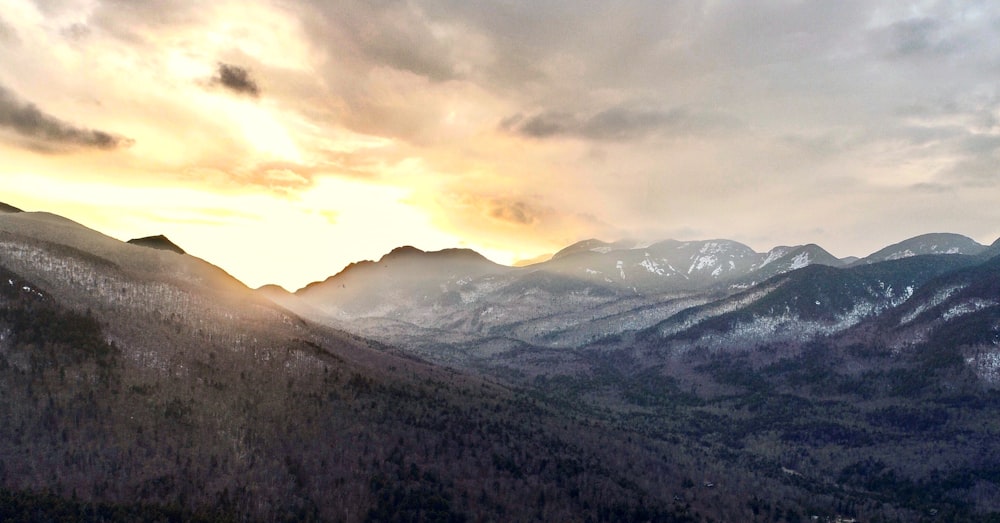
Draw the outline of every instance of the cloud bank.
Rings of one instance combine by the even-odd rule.
[[[309,201],[328,180],[350,180],[396,199],[369,201],[365,211],[377,216],[404,203],[426,219],[402,223],[414,240],[451,238],[513,257],[530,258],[582,238],[730,237],[762,250],[777,244],[818,242],[838,255],[858,254],[921,232],[951,230],[991,243],[1000,231],[1000,66],[1000,8],[988,1],[844,2],[572,1],[479,3],[453,0],[195,2],[190,0],[13,1],[0,22],[0,128],[9,144],[61,151],[80,172],[111,172],[154,186],[192,186],[222,194],[251,192],[282,201]],[[341,216],[328,226],[334,237],[350,222],[343,210],[317,200],[314,215]],[[66,171],[68,164],[29,158],[18,169],[46,174]],[[123,148],[131,143],[108,129],[120,129],[136,141],[126,155],[89,155],[81,153]],[[340,261],[379,257],[383,253],[358,250]]]

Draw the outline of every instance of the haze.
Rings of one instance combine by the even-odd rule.
[[[451,2],[447,1],[355,2],[0,1],[0,200],[28,210],[51,210],[123,239],[163,233],[188,251],[223,267],[251,286],[277,282],[291,290],[334,273],[352,261],[377,258],[398,245],[474,248],[501,264],[546,254],[582,238],[689,239],[729,237],[762,251],[778,244],[817,242],[838,256],[867,254],[884,245],[925,232],[950,230],[989,244],[1000,235],[1000,30],[1000,10],[989,2]]]

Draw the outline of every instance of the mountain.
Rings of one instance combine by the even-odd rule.
[[[396,249],[378,262],[361,262],[326,280],[275,301],[318,322],[355,331],[386,343],[420,347],[419,355],[444,362],[497,356],[498,351],[518,351],[523,343],[550,348],[574,348],[598,340],[636,336],[659,324],[658,331],[680,333],[710,317],[714,330],[728,333],[721,340],[742,336],[738,328],[760,333],[761,342],[774,341],[779,334],[791,338],[839,332],[870,316],[900,304],[928,277],[937,274],[927,266],[948,270],[971,261],[970,255],[984,256],[988,249],[961,235],[928,233],[887,247],[856,263],[847,271],[826,270],[848,266],[817,245],[779,246],[761,254],[740,243],[727,240],[685,241],[669,240],[641,247],[631,242],[581,241],[560,251],[548,261],[521,268],[501,267],[470,251],[425,253],[411,247]],[[752,303],[779,288],[784,289],[764,301],[776,300],[769,312],[743,317]],[[886,266],[880,264],[912,256],[941,255],[944,257]],[[476,340],[492,340],[487,351]],[[821,288],[838,289],[839,293],[820,292]]]
[[[865,319],[906,303],[921,286],[936,277],[976,263],[972,257],[953,256],[918,256],[876,264],[842,268],[814,265],[780,275],[750,289],[704,305],[688,309],[664,321],[640,337],[676,341],[669,345],[673,351],[686,350],[694,346],[720,351],[732,346],[744,351],[760,344],[772,344],[779,341],[806,341],[820,335],[826,336],[844,331]],[[663,341],[654,341],[653,345],[663,347]]]
[[[676,508],[669,495],[695,470],[668,456],[665,444],[625,433],[604,422],[579,420],[541,400],[478,376],[429,365],[396,348],[311,323],[266,298],[279,289],[250,290],[210,263],[191,256],[121,242],[66,219],[46,213],[0,214],[0,520],[349,521],[551,519],[638,519],[692,521],[698,511],[719,512],[710,499]],[[439,266],[442,259],[489,272],[493,265],[470,252],[423,253],[404,248],[380,260],[384,265],[355,267],[357,271],[391,269],[401,276],[416,267]]]
[[[729,287],[746,288],[772,276],[814,264],[840,265],[840,261],[816,245],[775,248],[767,253],[757,253],[741,243],[725,240],[683,242],[670,240],[638,248],[631,242],[608,243],[589,239],[561,250],[549,261],[514,269],[493,264],[472,251],[445,251],[429,254],[410,247],[394,250],[378,262],[361,262],[350,266],[337,275],[295,292],[295,297],[273,296],[278,303],[314,320],[339,328],[348,328],[390,344],[400,343],[425,347],[423,357],[440,357],[439,342],[445,332],[474,346],[474,339],[491,337],[514,351],[520,342],[549,347],[573,347],[589,341],[650,327],[681,307],[704,303],[706,294],[728,292]]]
[[[0,202],[0,213],[16,213],[23,212],[22,210],[16,207]]]
[[[322,282],[311,284],[294,293],[307,303],[336,317],[359,317],[403,314],[454,302],[461,302],[460,291],[472,281],[508,273],[512,269],[494,263],[474,251],[466,249],[452,249],[430,252],[407,246],[395,249],[376,262],[367,261],[351,264],[342,271]]]
[[[817,245],[813,244],[789,247],[781,246],[771,249],[762,259],[751,266],[747,275],[740,278],[732,285],[736,287],[742,287],[751,286],[775,276],[814,265],[837,267],[843,266],[844,263]]]
[[[158,235],[154,236],[144,237],[129,240],[127,243],[157,249],[169,251],[179,254],[186,254],[184,250],[162,235]]]
[[[961,254],[929,254],[844,267],[817,246],[779,247],[762,254],[732,241],[664,242],[642,247],[593,244],[536,266],[515,269],[494,264],[472,251],[401,248],[294,293],[270,285],[253,291],[218,268],[190,255],[125,243],[46,212],[0,214],[0,520],[203,521],[784,521],[817,520],[992,521],[1000,514],[1000,456],[993,421],[999,416],[1000,258]],[[626,276],[610,283],[583,269],[616,271],[619,259]],[[663,285],[674,278],[689,287]]]
[[[914,237],[881,249],[862,259],[857,263],[864,263],[868,264],[898,259],[912,256],[928,254],[955,254],[976,255],[985,250],[984,246],[965,236],[951,233],[931,233]]]
[[[989,258],[996,256],[1000,256],[1000,238],[999,238],[989,246],[979,254],[984,257]]]
[[[636,243],[628,240],[623,240],[616,242],[607,242],[596,239],[589,239],[577,242],[562,249],[553,254],[550,259],[556,259],[575,254],[591,252],[604,254],[618,250],[626,250],[638,247]]]
[[[963,359],[973,367],[981,379],[992,385],[1000,385],[1000,257],[993,257],[983,263],[944,275],[923,286],[910,300],[878,320],[878,325],[892,347],[898,350],[929,343],[938,346],[948,346],[959,350]]]
[[[640,248],[618,248],[613,244],[602,244],[595,248],[579,249],[578,245],[558,253],[551,261],[538,265],[538,269],[583,279],[600,285],[613,286],[639,293],[695,289],[749,269],[758,254],[743,244],[727,240],[684,242],[668,240]]]

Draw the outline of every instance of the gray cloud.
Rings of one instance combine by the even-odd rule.
[[[1000,187],[1000,150],[995,149],[990,153],[986,153],[969,155],[956,162],[950,167],[942,171],[937,177],[941,184],[956,185],[973,188],[984,189]]]
[[[588,116],[581,116],[566,112],[544,111],[528,117],[517,115],[504,119],[500,125],[501,129],[534,138],[545,138],[565,136],[577,137],[598,141],[629,141],[654,136],[676,137],[701,135],[736,129],[740,122],[734,117],[711,111],[698,111],[683,107],[666,110],[652,109],[634,109],[623,107],[613,107]]]
[[[239,66],[220,62],[217,68],[217,75],[213,80],[214,83],[236,93],[248,95],[252,97],[258,97],[260,94],[260,88],[247,69]]]
[[[314,2],[305,14],[306,27],[311,31],[313,40],[333,52],[340,62],[347,61],[360,68],[386,67],[415,74],[437,82],[457,78],[455,57],[456,43],[432,30],[433,21],[429,19],[417,3],[386,0],[377,2],[360,1]]]
[[[4,87],[0,85],[0,127],[9,129],[27,141],[26,145],[39,151],[57,151],[68,146],[73,146],[109,150],[132,145],[133,140],[103,131],[78,127],[43,112],[33,104],[21,100]]]
[[[877,30],[872,33],[875,44],[883,49],[886,56],[892,58],[908,58],[931,55],[942,55],[961,48],[961,41],[952,38],[945,34],[947,28],[944,22],[938,18],[923,17],[903,20]]]

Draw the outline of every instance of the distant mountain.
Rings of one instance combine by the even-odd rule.
[[[471,282],[486,277],[508,273],[513,269],[492,262],[474,251],[467,249],[452,249],[430,252],[408,246],[395,249],[376,262],[366,261],[351,264],[339,273],[322,282],[312,283],[294,294],[315,307],[336,316],[362,317],[376,315],[392,315],[397,312],[416,311],[461,300],[459,291]]]
[[[563,347],[646,329],[665,319],[658,315],[678,313],[680,304],[699,305],[741,290],[750,289],[774,277],[813,266],[843,267],[845,263],[815,244],[776,247],[765,253],[758,253],[746,245],[730,240],[683,241],[669,240],[642,247],[630,241],[611,243],[588,239],[561,250],[548,261],[518,268],[498,266],[472,251],[455,250],[427,253],[411,247],[398,248],[377,262],[358,262],[323,282],[314,283],[296,292],[294,297],[274,297],[277,302],[315,320],[342,327],[348,322],[364,319],[357,327],[367,335],[392,343],[448,332],[459,336],[502,337],[549,347]],[[950,252],[957,243],[961,251],[977,252],[957,235],[926,235],[899,244],[903,249]],[[379,327],[382,320],[392,322],[392,328]]]
[[[837,267],[843,266],[843,262],[819,246],[813,244],[790,247],[781,246],[771,249],[762,259],[750,267],[747,275],[740,278],[733,284],[734,287],[751,286],[775,276],[814,265]]]
[[[748,247],[737,242],[726,240],[692,241],[686,242],[668,240],[644,247],[621,248],[615,244],[597,244],[587,241],[584,250],[579,244],[559,253],[550,261],[539,265],[538,269],[562,274],[604,285],[609,285],[641,293],[696,289],[746,272],[757,260],[758,254]]]
[[[591,252],[605,254],[613,251],[633,249],[637,247],[636,242],[627,240],[623,240],[616,242],[606,242],[596,239],[590,239],[577,242],[558,251],[550,257],[554,260],[575,254]]]
[[[960,256],[930,256],[924,255],[875,264],[843,268],[815,265],[777,276],[745,291],[679,313],[658,325],[642,337],[648,339],[663,339],[684,341],[674,348],[695,346],[710,347],[714,350],[736,346],[743,350],[756,345],[787,341],[801,342],[820,335],[827,336],[844,331],[867,319],[907,302],[921,286],[934,278],[974,264],[975,258]],[[663,342],[655,341],[655,345],[662,346]]]
[[[881,249],[864,258],[858,262],[868,264],[898,259],[917,255],[936,254],[954,254],[975,255],[984,251],[986,247],[963,235],[948,233],[931,233],[914,237]]]
[[[186,254],[184,250],[175,244],[166,237],[161,235],[132,239],[126,243],[152,248],[169,251],[181,254]]]

